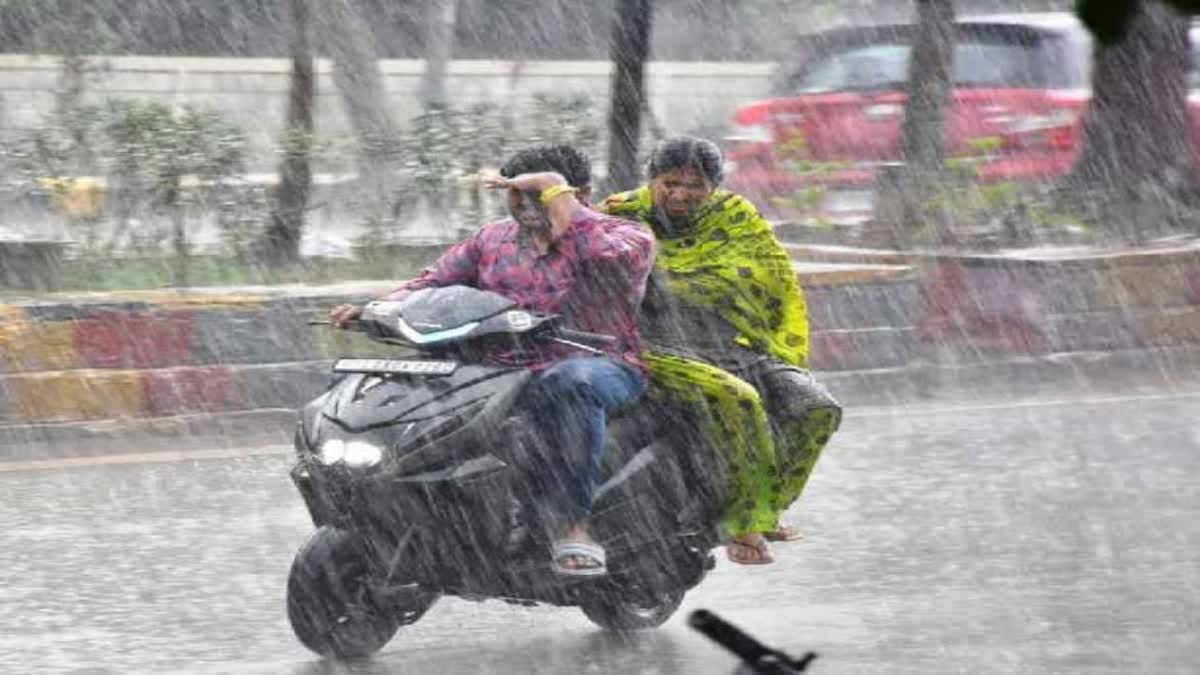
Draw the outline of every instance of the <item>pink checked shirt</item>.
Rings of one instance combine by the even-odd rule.
[[[397,299],[408,292],[429,287],[464,285],[496,292],[533,311],[563,315],[566,327],[616,336],[617,342],[605,351],[644,372],[641,339],[637,325],[637,315],[654,257],[653,236],[633,222],[609,216],[581,206],[572,215],[570,228],[543,253],[538,250],[529,234],[512,218],[486,224],[473,236],[449,249],[419,277],[403,284],[384,299]],[[556,348],[542,353],[534,363],[520,363],[540,367],[578,353]],[[499,360],[513,361],[501,354]]]

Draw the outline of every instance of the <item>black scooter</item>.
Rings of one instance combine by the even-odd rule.
[[[522,410],[521,397],[533,374],[527,368],[499,365],[488,358],[498,350],[544,349],[548,344],[592,354],[612,338],[565,329],[560,317],[527,312],[499,294],[458,286],[420,290],[399,301],[372,302],[352,326],[377,341],[397,345],[397,358],[336,360],[333,386],[302,409],[295,440],[297,460],[291,474],[317,529],[295,556],[287,584],[287,613],[297,638],[314,652],[336,658],[364,657],[383,647],[402,626],[416,622],[444,593],[474,600],[494,598],[517,604],[577,606],[596,624],[619,632],[659,626],[676,611],[686,591],[698,584],[713,565],[719,512],[711,457],[688,413],[647,395],[630,411],[610,421],[609,477],[596,491],[590,530],[606,550],[608,575],[586,578],[556,575],[551,567],[548,528],[536,509],[538,433]]]

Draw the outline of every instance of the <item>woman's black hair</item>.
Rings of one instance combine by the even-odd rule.
[[[561,174],[571,187],[582,188],[589,186],[591,182],[591,163],[588,156],[570,145],[566,144],[551,145],[547,144],[525,148],[512,155],[500,169],[500,174],[508,179],[525,173],[548,172],[552,171]]]
[[[713,185],[719,185],[723,177],[723,156],[717,145],[705,139],[687,136],[680,136],[667,139],[659,143],[651,154],[647,169],[648,177],[652,179],[665,172],[675,169],[698,169]]]

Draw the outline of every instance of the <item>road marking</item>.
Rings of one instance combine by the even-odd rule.
[[[851,407],[845,408],[845,417],[884,417],[905,416],[913,413],[930,414],[945,414],[1070,406],[1097,405],[1105,405],[1119,403],[1200,398],[1200,391],[1163,394],[1153,394],[1118,396],[1088,397],[1069,399],[1038,399],[1019,401],[939,406],[933,403],[927,404],[861,407],[857,408]]]
[[[275,445],[244,448],[229,448],[186,450],[172,450],[149,452],[33,460],[0,461],[0,473],[109,465],[122,465],[148,463],[160,463],[273,455],[284,455],[291,451],[290,445]]]

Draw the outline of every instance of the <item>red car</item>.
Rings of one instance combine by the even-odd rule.
[[[871,214],[875,171],[881,166],[902,162],[901,141],[908,67],[914,24],[848,28],[812,35],[803,40],[795,65],[782,67],[778,97],[748,104],[736,111],[734,132],[726,138],[728,186],[769,209],[782,196],[808,195],[811,213],[842,222],[861,220]],[[948,156],[969,158],[980,181],[1026,183],[1056,179],[1070,170],[1080,150],[1082,118],[1089,96],[1092,37],[1072,13],[1043,13],[966,18],[958,21],[954,56],[952,106],[948,115]],[[1193,129],[1200,129],[1200,110],[1193,104]]]

